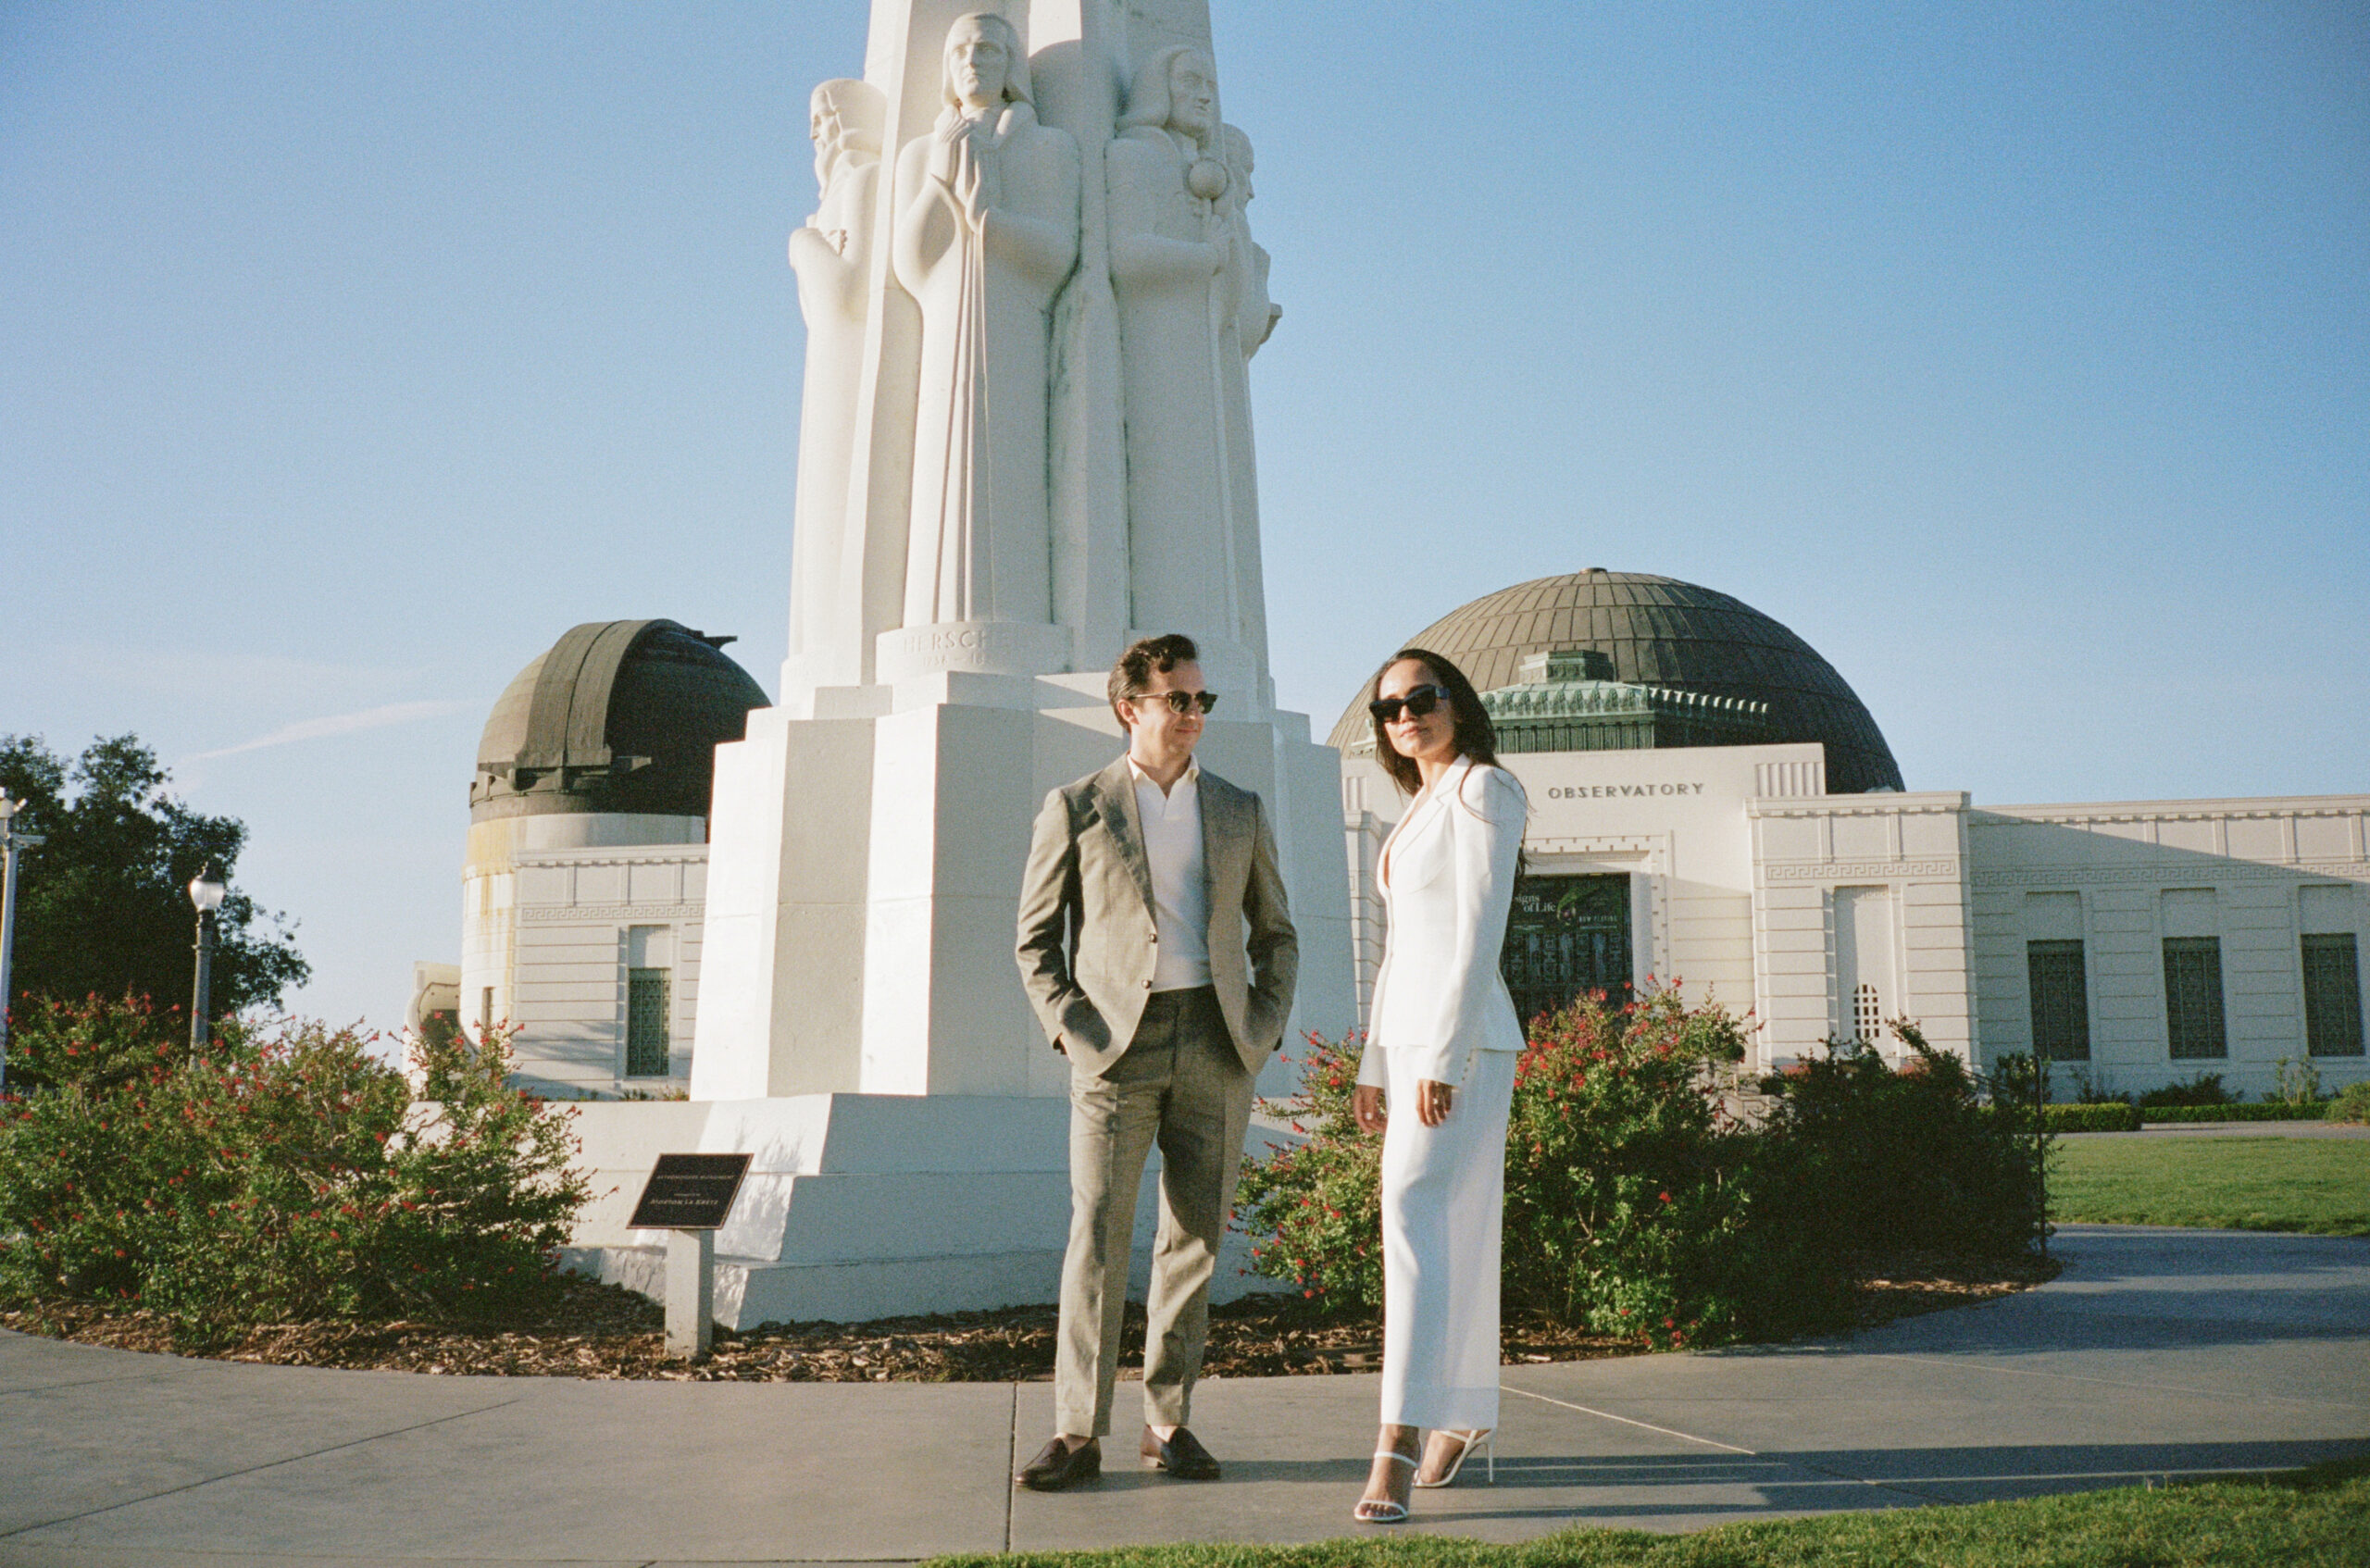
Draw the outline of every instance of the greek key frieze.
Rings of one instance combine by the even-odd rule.
[[[1836,863],[1798,863],[1765,865],[1761,872],[1765,881],[1813,881],[1849,878],[1951,877],[1959,875],[1959,864],[1953,860]]]
[[[705,906],[698,903],[674,902],[642,904],[547,904],[520,906],[516,913],[518,923],[525,925],[615,922],[647,923],[672,922],[701,919]]]
[[[2090,885],[2153,884],[2158,885],[2190,885],[2233,880],[2299,880],[2312,877],[2370,882],[2370,863],[2325,861],[2271,864],[2185,854],[2139,865],[2008,867],[1977,870],[1971,880],[1977,889],[2006,889],[2034,887],[2070,888]]]

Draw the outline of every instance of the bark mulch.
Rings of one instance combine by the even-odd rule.
[[[418,1322],[331,1321],[266,1325],[195,1353],[239,1362],[429,1374],[722,1381],[1042,1381],[1052,1375],[1056,1317],[1051,1306],[909,1317],[856,1324],[806,1323],[717,1331],[712,1358],[692,1366],[663,1354],[663,1313],[656,1303],[619,1288],[568,1276],[559,1305],[541,1320],[493,1329]],[[1323,1317],[1296,1296],[1254,1296],[1212,1309],[1204,1375],[1334,1375],[1378,1370],[1380,1362],[1379,1319]],[[1868,1261],[1858,1272],[1857,1327],[1996,1299],[2055,1278],[2060,1266],[2053,1259],[1965,1261],[1920,1254]],[[177,1351],[169,1325],[156,1313],[87,1303],[54,1303],[0,1313],[0,1328],[154,1353]],[[1540,1320],[1508,1317],[1502,1333],[1507,1364],[1584,1360],[1644,1352],[1638,1339],[1588,1334]],[[1130,1302],[1122,1369],[1141,1373],[1144,1312]]]

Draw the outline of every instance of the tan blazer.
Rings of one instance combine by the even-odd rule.
[[[1018,908],[1017,958],[1029,999],[1054,1044],[1079,1068],[1099,1077],[1130,1044],[1151,991],[1156,948],[1151,875],[1130,769],[1124,755],[1104,771],[1050,791],[1034,825]],[[1213,986],[1230,1035],[1247,1070],[1256,1073],[1279,1040],[1297,980],[1297,936],[1290,919],[1274,838],[1259,798],[1203,769],[1198,779],[1209,921],[1206,939]]]

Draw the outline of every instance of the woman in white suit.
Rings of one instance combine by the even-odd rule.
[[[1395,1523],[1407,1518],[1408,1487],[1445,1487],[1497,1425],[1503,1152],[1516,1059],[1526,1041],[1499,966],[1528,808],[1521,784],[1495,764],[1492,727],[1469,680],[1448,660],[1421,649],[1403,649],[1379,671],[1370,703],[1379,763],[1413,801],[1382,850],[1378,870],[1389,914],[1384,960],[1376,982],[1354,1106],[1362,1128],[1382,1132],[1381,1198],[1385,1291],[1381,1427],[1368,1485],[1353,1513],[1361,1522]]]

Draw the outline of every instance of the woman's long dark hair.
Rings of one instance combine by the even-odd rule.
[[[1451,661],[1427,650],[1410,647],[1395,653],[1379,666],[1366,689],[1368,702],[1378,696],[1380,677],[1398,662],[1419,662],[1431,672],[1434,682],[1447,690],[1453,719],[1453,741],[1459,753],[1476,765],[1493,765],[1497,763],[1492,723],[1469,678]],[[1405,795],[1413,796],[1422,786],[1416,763],[1394,750],[1381,720],[1369,715],[1378,762]]]

